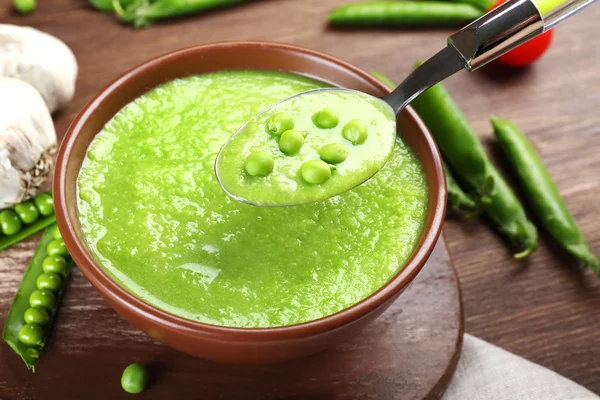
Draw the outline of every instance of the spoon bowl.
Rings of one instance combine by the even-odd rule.
[[[273,105],[256,115],[234,133],[220,151],[215,161],[215,173],[220,186],[234,199],[254,206],[289,206],[324,200],[347,191],[363,183],[380,170],[387,161],[394,147],[396,139],[396,115],[393,109],[382,99],[355,90],[336,88],[321,88],[298,94]],[[262,170],[259,165],[249,169],[247,160],[255,153],[260,153],[263,161],[267,162]],[[284,124],[273,119],[285,116]]]

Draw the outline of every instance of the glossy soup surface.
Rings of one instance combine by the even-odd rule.
[[[325,201],[292,207],[261,208],[245,205],[230,198],[218,185],[214,172],[214,161],[219,149],[236,129],[262,109],[291,95],[326,85],[310,79],[285,73],[261,71],[230,71],[190,77],[173,81],[152,90],[123,108],[96,137],[89,149],[78,179],[78,210],[86,240],[95,258],[105,271],[127,290],[150,304],[181,317],[212,324],[242,327],[268,327],[294,324],[316,319],[337,312],[367,297],[396,274],[413,252],[423,227],[427,201],[426,183],[419,162],[406,144],[399,140],[387,165],[369,181],[351,191]]]

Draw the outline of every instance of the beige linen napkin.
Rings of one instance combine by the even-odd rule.
[[[583,387],[564,377],[544,367],[540,366],[472,336],[465,334],[462,354],[457,369],[443,400],[599,400],[599,397]]]

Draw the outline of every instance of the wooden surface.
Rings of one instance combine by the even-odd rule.
[[[28,371],[19,357],[3,342],[0,346],[0,400],[126,399],[131,397],[120,388],[120,376],[124,367],[135,360],[148,366],[152,385],[139,397],[149,399],[184,399],[259,400],[282,399],[288,400],[395,399],[411,400],[438,399],[452,376],[459,357],[463,330],[460,295],[456,275],[450,264],[447,252],[441,241],[424,269],[399,300],[378,319],[357,336],[321,354],[298,361],[270,366],[236,366],[212,363],[181,353],[153,340],[130,325],[111,309],[95,291],[80,272],[76,269],[65,297],[52,338],[38,364],[35,375]],[[10,290],[3,290],[0,299],[1,325],[10,301],[9,294],[18,282],[18,274],[6,271],[8,264],[3,257],[0,278]]]
[[[148,58],[188,45],[225,39],[269,39],[303,45],[341,57],[367,70],[375,69],[399,81],[410,71],[415,60],[426,58],[442,47],[451,29],[335,31],[327,29],[324,22],[328,9],[350,0],[283,0],[260,2],[237,8],[160,24],[138,31],[120,25],[109,16],[89,10],[86,0],[42,0],[35,14],[26,17],[14,16],[9,8],[10,0],[0,2],[0,22],[31,25],[54,34],[70,45],[78,58],[81,71],[76,98],[56,119],[57,131],[62,134],[79,109],[99,90],[119,74]],[[578,270],[572,261],[544,235],[538,252],[523,262],[512,259],[508,245],[483,222],[450,220],[446,227],[446,237],[463,289],[466,320],[466,331],[552,369],[596,391],[600,391],[600,281],[588,272]],[[473,74],[463,72],[448,80],[447,86],[459,102],[473,126],[488,146],[491,154],[497,154],[487,116],[492,113],[512,120],[527,133],[543,157],[594,251],[600,254],[600,112],[600,79],[595,66],[599,60],[600,6],[593,6],[557,28],[553,46],[543,60],[532,68],[517,72],[491,67]],[[30,254],[31,244],[12,249],[10,264],[1,254],[0,265],[0,315],[4,314],[16,285],[16,276],[21,273]],[[89,344],[97,340],[92,332],[84,332]],[[78,352],[86,349],[73,344]],[[91,299],[96,296],[89,287]]]

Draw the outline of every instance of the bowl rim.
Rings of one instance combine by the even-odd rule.
[[[428,149],[432,153],[434,184],[429,187],[432,202],[428,207],[432,215],[428,224],[423,227],[422,238],[402,269],[376,291],[361,301],[339,311],[321,318],[293,325],[273,327],[251,328],[220,326],[187,319],[160,309],[135,296],[122,287],[105,272],[92,257],[85,244],[76,233],[75,223],[69,216],[70,205],[66,203],[67,193],[67,165],[77,138],[87,121],[109,96],[119,88],[143,73],[161,64],[196,52],[209,51],[214,48],[225,47],[267,47],[306,55],[329,62],[350,71],[385,93],[389,93],[389,88],[369,73],[349,63],[329,54],[299,46],[279,42],[251,40],[247,41],[222,41],[196,45],[169,52],[142,63],[129,70],[108,84],[83,107],[69,127],[59,148],[53,185],[56,219],[66,245],[73,259],[88,280],[109,303],[117,302],[130,311],[166,328],[173,329],[184,335],[210,337],[215,340],[237,341],[248,340],[259,342],[302,338],[331,331],[358,320],[385,304],[409,285],[426,263],[441,233],[446,209],[447,192],[441,156],[432,136],[421,119],[410,106],[403,111],[405,117],[419,130]]]

